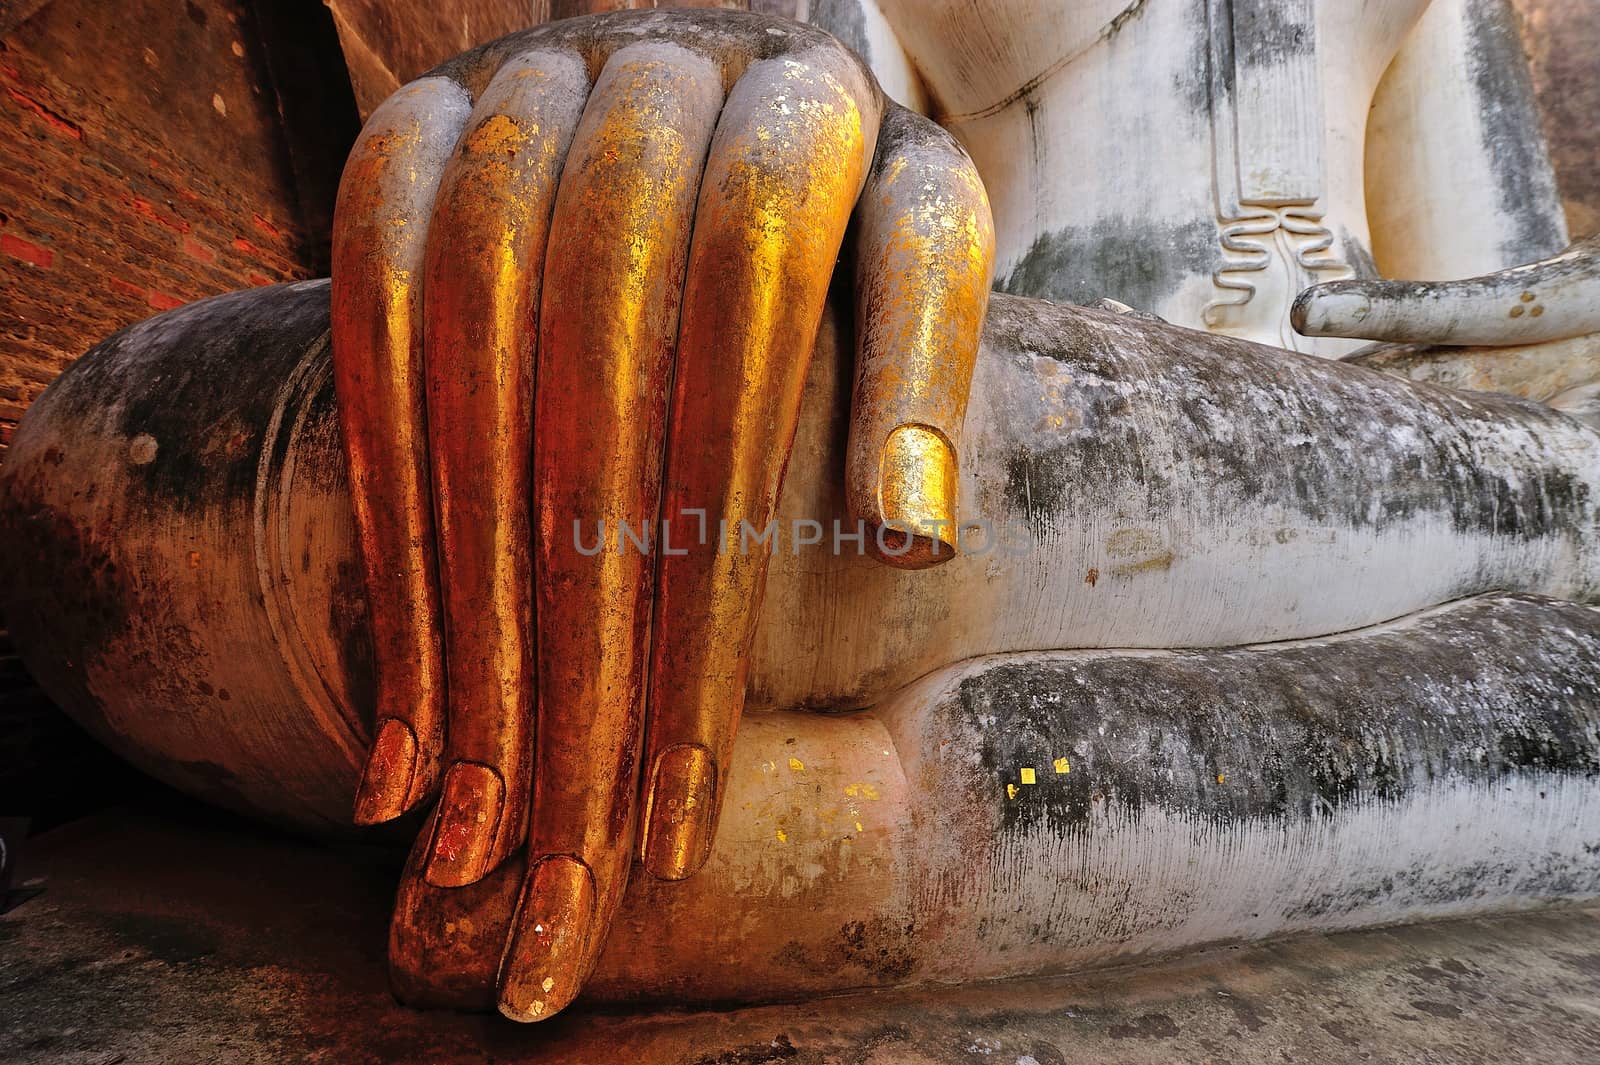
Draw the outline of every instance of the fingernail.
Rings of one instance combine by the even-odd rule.
[[[958,464],[953,448],[943,434],[925,425],[911,424],[897,427],[886,440],[880,456],[879,507],[882,529],[875,538],[874,551],[883,561],[907,567],[925,567],[954,557],[956,540],[955,510]]]
[[[478,882],[489,870],[503,805],[504,785],[499,775],[487,766],[474,763],[456,763],[446,774],[425,874],[427,883],[443,888],[460,887]]]
[[[697,743],[670,747],[657,758],[647,805],[647,823],[642,860],[647,871],[658,879],[681,880],[695,872],[705,860],[709,850],[717,777],[716,765],[708,750]]]
[[[359,786],[355,805],[354,822],[362,826],[390,821],[404,813],[416,769],[417,749],[416,738],[410,727],[398,719],[388,717],[381,724]]]
[[[587,865],[567,855],[546,856],[532,868],[517,912],[515,932],[503,959],[499,979],[498,1011],[514,1021],[531,1022],[549,1018],[572,1001],[589,972],[588,940],[595,907],[595,887]]]

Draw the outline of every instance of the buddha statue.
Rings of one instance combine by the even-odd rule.
[[[1347,3],[1334,0],[1096,0],[1068,3],[854,0],[844,4],[811,4],[815,17],[870,56],[890,93],[931,114],[969,150],[994,204],[1000,290],[1081,304],[1106,296],[1179,324],[1328,356],[1352,350],[1351,341],[1302,335],[1289,320],[1298,293],[1321,281],[1384,278],[1439,281],[1483,274],[1558,254],[1568,239],[1509,5],[1495,0],[1405,0],[1395,3]]]
[[[1589,824],[1600,805],[1600,617],[1600,436],[1534,389],[1581,390],[1596,319],[1594,250],[1566,245],[1546,164],[1533,148],[1513,175],[1480,110],[1429,123],[1410,72],[1433,60],[1485,98],[1496,53],[1434,44],[1493,30],[1489,3],[1389,4],[1361,19],[1338,4],[1112,4],[859,6],[857,56],[817,28],[751,14],[627,13],[557,22],[475,49],[403,89],[371,116],[345,170],[331,279],[216,297],[112,336],[54,383],[19,428],[4,471],[5,533],[18,545],[3,604],[31,670],[60,704],[139,766],[211,801],[321,833],[392,823],[416,838],[391,927],[391,968],[403,998],[542,1020],[574,1000],[757,1001],[860,987],[1031,974],[1241,938],[1460,913],[1600,890]],[[1540,371],[1522,396],[1467,392],[1383,369],[1458,365],[1460,346],[1515,347]],[[1403,183],[1434,190],[1447,156],[1486,211],[1466,235]],[[1342,362],[1346,339],[1390,344]]]

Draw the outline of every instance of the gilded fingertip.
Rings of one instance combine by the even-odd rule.
[[[903,568],[924,568],[948,561],[956,555],[956,508],[958,461],[953,447],[944,433],[923,424],[906,424],[891,431],[880,453],[878,495],[879,527],[873,539],[873,553],[880,561]]]
[[[647,872],[658,879],[673,881],[685,879],[698,870],[708,856],[713,832],[717,778],[717,767],[709,751],[700,744],[684,744],[669,748],[657,758],[646,803],[645,833],[642,848],[642,861]]]
[[[592,874],[584,863],[567,855],[552,855],[540,859],[530,871],[500,971],[497,1007],[510,1020],[527,1023],[548,1019],[574,1000],[593,962],[589,941],[597,901]]]
[[[504,803],[504,785],[500,776],[487,766],[475,763],[457,763],[450,768],[445,777],[424,876],[428,883],[441,888],[462,887],[476,882],[490,871]]]
[[[372,825],[392,820],[405,813],[417,767],[418,748],[415,735],[408,725],[399,719],[387,718],[380,726],[358,788],[353,819],[357,825]]]

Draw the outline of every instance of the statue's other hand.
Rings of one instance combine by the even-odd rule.
[[[1590,238],[1551,258],[1473,278],[1447,281],[1345,280],[1311,286],[1299,295],[1292,309],[1292,324],[1301,334],[1415,344],[1509,346],[1560,341],[1600,331],[1600,238]]]
[[[709,852],[739,711],[768,547],[740,536],[771,521],[826,291],[853,212],[857,221],[858,360],[846,489],[854,511],[875,528],[885,561],[927,566],[952,555],[958,440],[993,260],[988,202],[969,160],[942,130],[885,102],[862,63],[829,36],[794,23],[722,12],[607,15],[552,24],[484,46],[404,88],[373,114],[350,157],[336,210],[333,295],[335,372],[374,629],[378,672],[377,738],[357,799],[358,821],[387,821],[440,792],[420,875],[445,890],[478,882],[526,840],[528,871],[498,973],[500,1009],[519,1020],[549,1017],[573,998],[597,957],[637,848],[646,870],[668,880],[691,875]]]

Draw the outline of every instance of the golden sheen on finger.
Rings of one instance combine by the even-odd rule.
[[[858,358],[847,467],[847,496],[851,512],[882,531],[868,538],[869,547],[882,562],[906,568],[922,568],[951,560],[958,544],[956,502],[961,431],[993,269],[994,235],[986,194],[970,160],[945,131],[900,108],[886,116],[874,166],[863,194],[857,253]]]
[[[447,786],[426,875],[437,886],[457,887],[479,878],[523,839],[531,775],[535,681],[533,663],[532,452],[536,321],[551,209],[568,147],[589,91],[588,71],[576,54],[537,50],[508,60],[487,86],[445,173],[430,226],[425,295],[428,436],[430,441],[447,660],[449,724]]]
[[[956,534],[957,459],[953,448],[940,431],[923,425],[901,425],[892,431],[883,447],[879,475],[878,523],[883,530],[875,547],[880,556],[907,566],[936,564],[955,554]]]
[[[574,998],[586,973],[575,973],[567,958],[585,955],[591,938],[596,899],[595,884],[585,864],[569,856],[544,857],[530,872],[501,967],[499,1009],[510,1019],[526,1022],[543,1020],[561,1010]]]
[[[375,716],[382,744],[359,788],[355,816],[361,824],[396,818],[432,789],[443,742],[445,697],[424,402],[421,285],[426,229],[441,171],[471,106],[464,89],[446,78],[423,78],[391,97],[371,117],[352,151],[341,183],[334,224],[332,302],[334,377],[373,634],[377,685]]]
[[[539,953],[512,952],[500,975],[502,1012],[526,1021],[549,1016],[571,999],[592,968],[625,886],[632,857],[655,561],[649,542],[660,504],[662,457],[680,297],[702,167],[722,100],[720,73],[710,61],[677,45],[656,42],[620,48],[604,66],[572,144],[553,213],[541,312],[534,466],[536,503],[538,718],[534,796],[528,833],[529,860],[542,869],[557,861],[581,871],[592,887],[584,924]],[[566,887],[555,880],[531,882],[517,917],[519,943]],[[599,539],[598,552],[579,548]]]
[[[711,841],[718,774],[715,759],[703,745],[684,744],[669,749],[656,759],[648,791],[647,819],[652,825],[643,858],[645,864],[658,879],[675,880],[687,877],[702,864]]]
[[[640,854],[648,872],[661,879],[691,875],[707,854],[726,780],[726,760],[743,704],[749,649],[770,553],[750,546],[744,532],[760,533],[771,521],[798,419],[800,393],[838,251],[864,175],[866,148],[876,134],[877,113],[847,52],[756,62],[730,93],[706,167],[684,297],[663,515],[676,529],[694,529],[694,513],[703,513],[709,528],[728,530],[686,553],[661,557],[646,762],[646,792]],[[685,744],[706,753],[689,758]],[[711,781],[709,802],[699,793]]]

